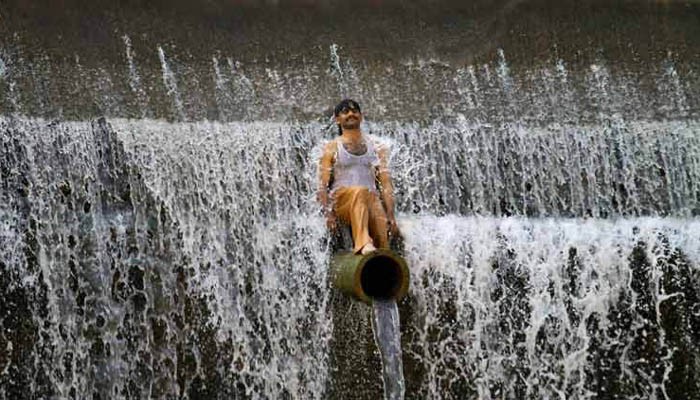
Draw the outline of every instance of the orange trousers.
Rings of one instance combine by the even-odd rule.
[[[338,219],[350,225],[352,233],[354,252],[359,253],[364,246],[371,242],[376,248],[389,248],[387,219],[385,210],[378,195],[362,185],[337,188],[333,194],[335,213]]]

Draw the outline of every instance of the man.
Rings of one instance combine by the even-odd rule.
[[[337,219],[349,223],[352,233],[354,253],[363,255],[374,251],[378,248],[389,248],[388,233],[398,237],[399,233],[394,214],[393,186],[388,165],[388,151],[385,147],[377,145],[366,135],[361,132],[360,128],[363,117],[358,103],[346,98],[335,107],[334,116],[341,136],[325,145],[320,162],[320,180],[318,198],[322,206],[329,230],[334,231],[337,227]]]

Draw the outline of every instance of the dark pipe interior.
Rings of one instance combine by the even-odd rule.
[[[402,270],[399,264],[392,258],[379,255],[367,261],[361,273],[361,284],[364,292],[371,298],[381,300],[385,300],[395,298],[399,291],[404,278]]]

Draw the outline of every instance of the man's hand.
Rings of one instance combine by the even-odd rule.
[[[332,209],[332,200],[329,195],[329,186],[332,174],[333,162],[337,147],[334,141],[330,141],[325,145],[323,154],[319,162],[319,187],[317,197],[326,218],[326,224],[330,232],[335,230],[337,226],[336,217]]]
[[[387,225],[389,233],[390,236],[393,237],[397,238],[401,238],[402,236],[400,232],[396,221],[394,217],[389,217],[387,221]]]

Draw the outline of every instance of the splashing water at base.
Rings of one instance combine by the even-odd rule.
[[[403,400],[405,391],[400,335],[400,320],[397,306],[395,301],[390,300],[388,301],[375,301],[373,304],[373,329],[375,341],[381,354],[382,368],[382,376],[384,387],[384,398],[387,400]]]

